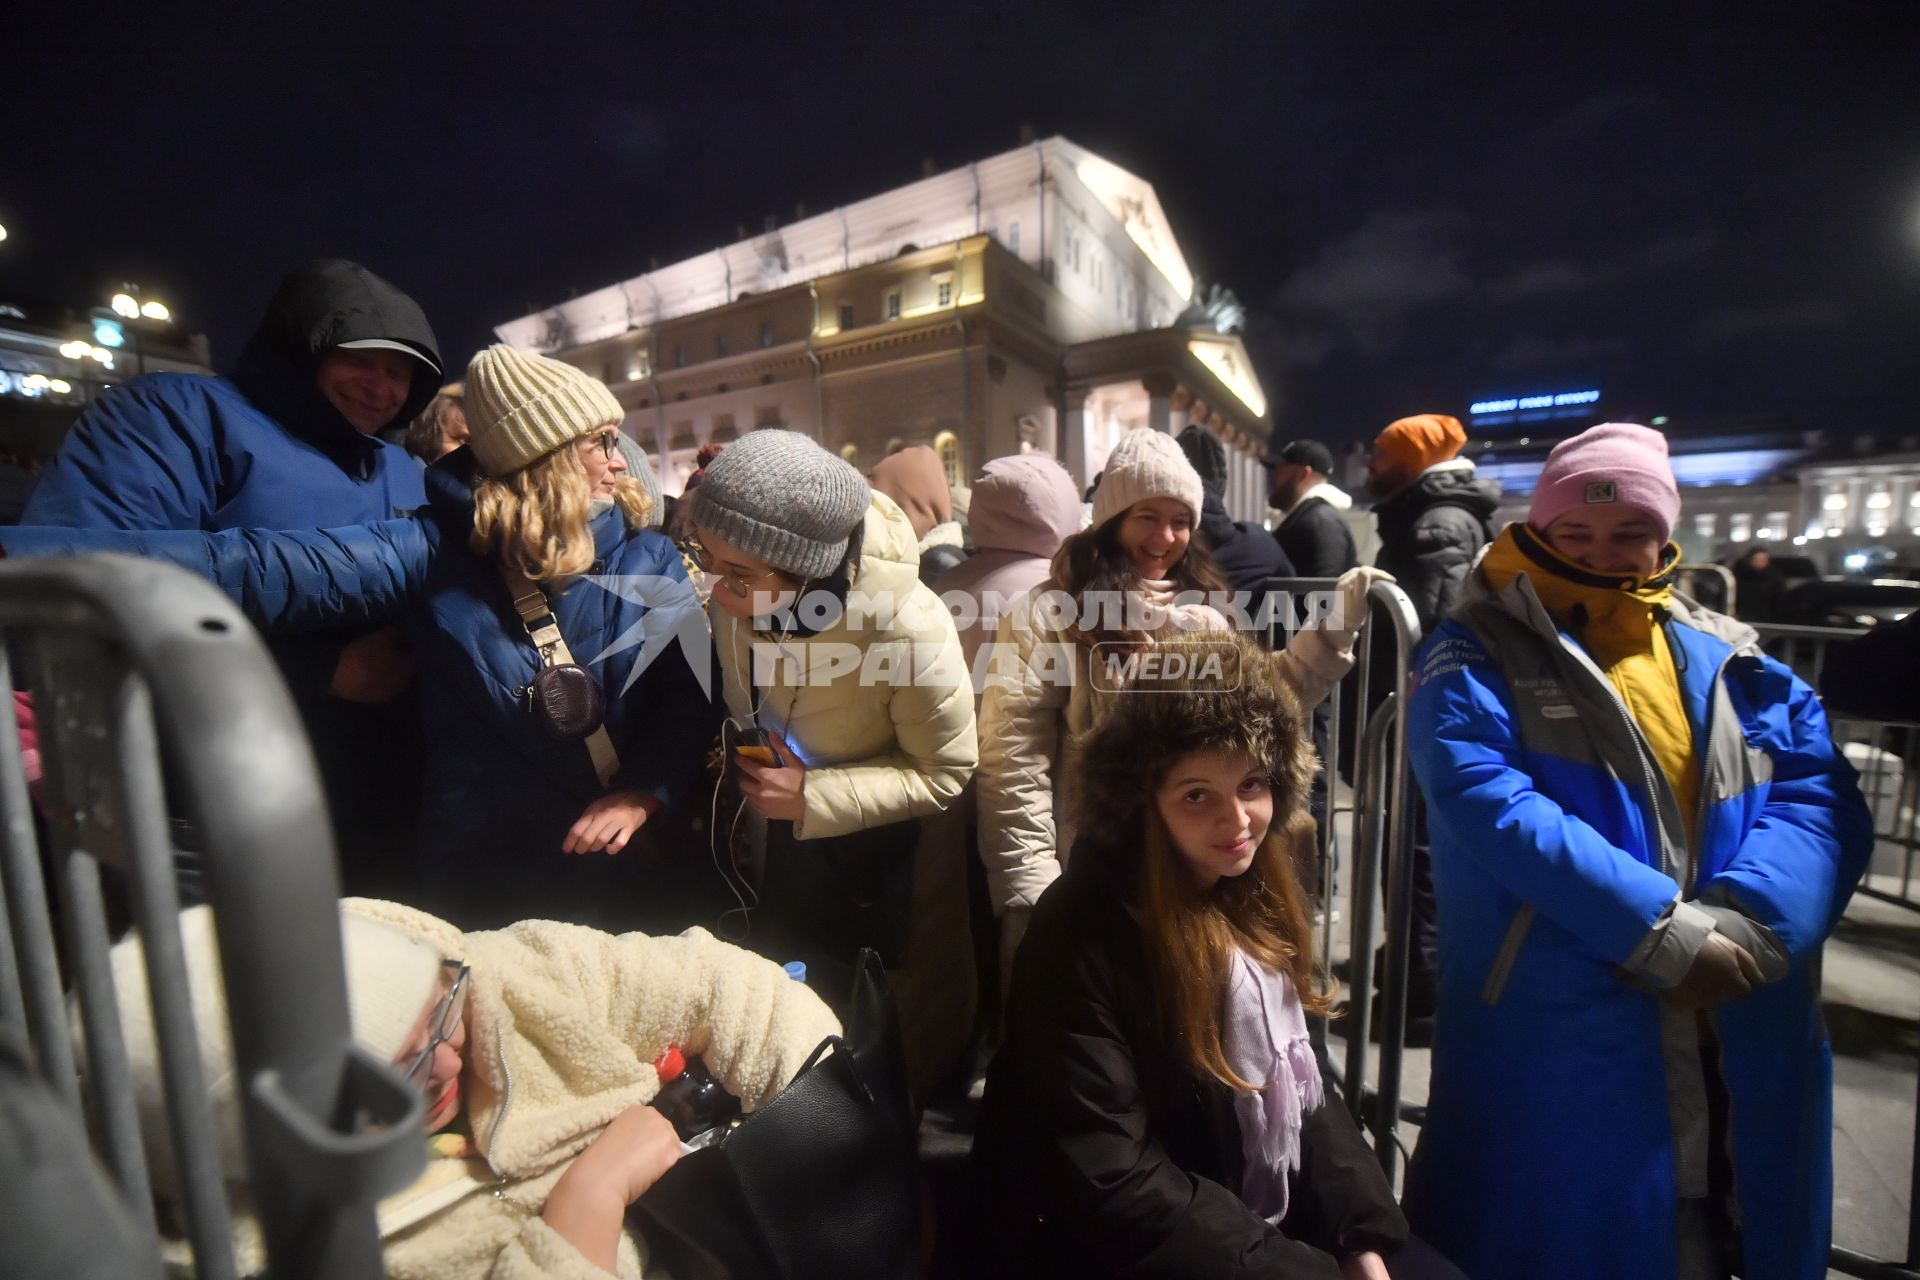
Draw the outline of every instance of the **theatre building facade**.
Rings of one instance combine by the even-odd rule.
[[[920,444],[935,447],[955,483],[968,483],[986,459],[1035,450],[1056,455],[1085,486],[1124,431],[1141,425],[1176,432],[1192,421],[1205,425],[1229,446],[1229,511],[1242,520],[1264,516],[1264,477],[1258,462],[1269,435],[1266,399],[1237,332],[1236,307],[1200,296],[1151,185],[1097,155],[1056,136],[639,275],[496,327],[501,340],[566,360],[607,381],[629,413],[621,427],[648,449],[666,493],[679,493],[701,447],[775,425],[807,433],[864,470],[897,448]]]

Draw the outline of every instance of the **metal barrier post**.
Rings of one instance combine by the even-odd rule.
[[[1316,898],[1321,908],[1320,932],[1317,954],[1324,965],[1331,955],[1333,932],[1333,899],[1336,885],[1339,843],[1336,823],[1338,774],[1344,719],[1339,685],[1328,695],[1327,740],[1321,771],[1325,788],[1325,812],[1316,834],[1318,879]],[[1288,607],[1288,619],[1271,619],[1268,630],[1269,649],[1279,652],[1298,625],[1305,621],[1301,604],[1315,595],[1331,595],[1337,584],[1337,578],[1271,578],[1262,585],[1263,596],[1284,598]],[[1308,710],[1308,726],[1311,731],[1315,709]]]
[[[1413,815],[1410,810],[1412,792],[1407,753],[1407,721],[1412,655],[1421,635],[1418,618],[1408,597],[1396,587],[1378,582],[1369,589],[1369,631],[1374,617],[1383,611],[1393,627],[1395,657],[1390,749],[1381,753],[1391,764],[1384,791],[1389,800],[1385,863],[1387,878],[1383,906],[1386,919],[1386,968],[1380,979],[1383,1015],[1378,1093],[1372,1126],[1376,1156],[1390,1182],[1397,1162],[1397,1134],[1402,1083],[1411,923]]]
[[[275,1277],[376,1277],[383,1273],[374,1201],[413,1180],[424,1158],[420,1094],[352,1044],[339,931],[334,847],[310,749],[282,679],[244,617],[217,590],[176,568],[122,556],[0,563],[0,631],[34,632],[30,663],[55,844],[64,870],[61,909],[80,987],[92,1067],[88,1077],[107,1123],[109,1152],[138,1213],[152,1214],[136,1133],[128,1144],[131,1097],[107,960],[98,866],[128,871],[152,988],[155,1022],[199,1275],[233,1274],[222,1194],[214,1215],[201,1204],[219,1176],[203,1100],[175,1096],[199,1080],[180,950],[171,848],[155,744],[165,748],[179,799],[200,828],[233,1042],[252,1196]],[[77,1099],[55,957],[36,860],[10,700],[0,719],[0,804],[5,806],[7,907],[26,980],[22,1001],[43,1073],[69,1100]]]
[[[1377,796],[1381,771],[1375,762],[1387,737],[1387,724],[1395,709],[1390,699],[1370,717],[1360,739],[1356,776],[1354,856],[1351,875],[1349,976],[1350,988],[1345,1069],[1345,1087],[1349,1109],[1356,1123],[1365,1126],[1366,1069],[1370,1048],[1373,972],[1374,965],[1372,900],[1377,887],[1382,844],[1382,826]]]

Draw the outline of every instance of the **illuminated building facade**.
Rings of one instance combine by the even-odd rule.
[[[171,322],[140,319],[129,322],[103,306],[87,312],[29,297],[0,294],[0,523],[16,517],[40,463],[52,455],[63,436],[84,409],[105,390],[144,371],[211,372],[205,336],[180,334]]]
[[[864,469],[900,446],[933,445],[956,483],[967,483],[986,459],[1033,450],[1053,453],[1086,485],[1125,430],[1142,425],[1172,431],[1200,421],[1229,446],[1228,509],[1244,520],[1264,515],[1267,403],[1227,309],[1196,304],[1196,284],[1149,183],[1058,136],[1024,146],[634,277],[496,327],[500,340],[567,360],[608,382],[629,412],[622,427],[649,450],[667,493],[679,493],[700,446],[769,425],[801,430]]]

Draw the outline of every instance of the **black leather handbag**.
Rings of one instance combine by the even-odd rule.
[[[629,1210],[629,1222],[645,1238],[652,1258],[679,1280],[865,1280],[911,1280],[920,1264],[916,1145],[896,1011],[878,957],[868,950],[859,957],[843,1018],[844,1036],[825,1039],[785,1091],[716,1144],[683,1157]]]

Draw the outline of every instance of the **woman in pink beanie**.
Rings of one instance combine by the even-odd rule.
[[[1830,1215],[1830,1058],[1817,1010],[1817,956],[1872,850],[1872,821],[1811,689],[1760,650],[1751,628],[1695,605],[1672,589],[1679,498],[1662,435],[1638,425],[1605,423],[1560,444],[1548,457],[1526,521],[1506,527],[1467,579],[1454,614],[1429,638],[1409,712],[1409,758],[1429,807],[1439,928],[1439,980],[1429,1117],[1408,1173],[1405,1208],[1413,1227],[1478,1280],[1561,1274],[1605,1280],[1683,1280],[1739,1274],[1753,1280],[1812,1280],[1825,1275]]]

